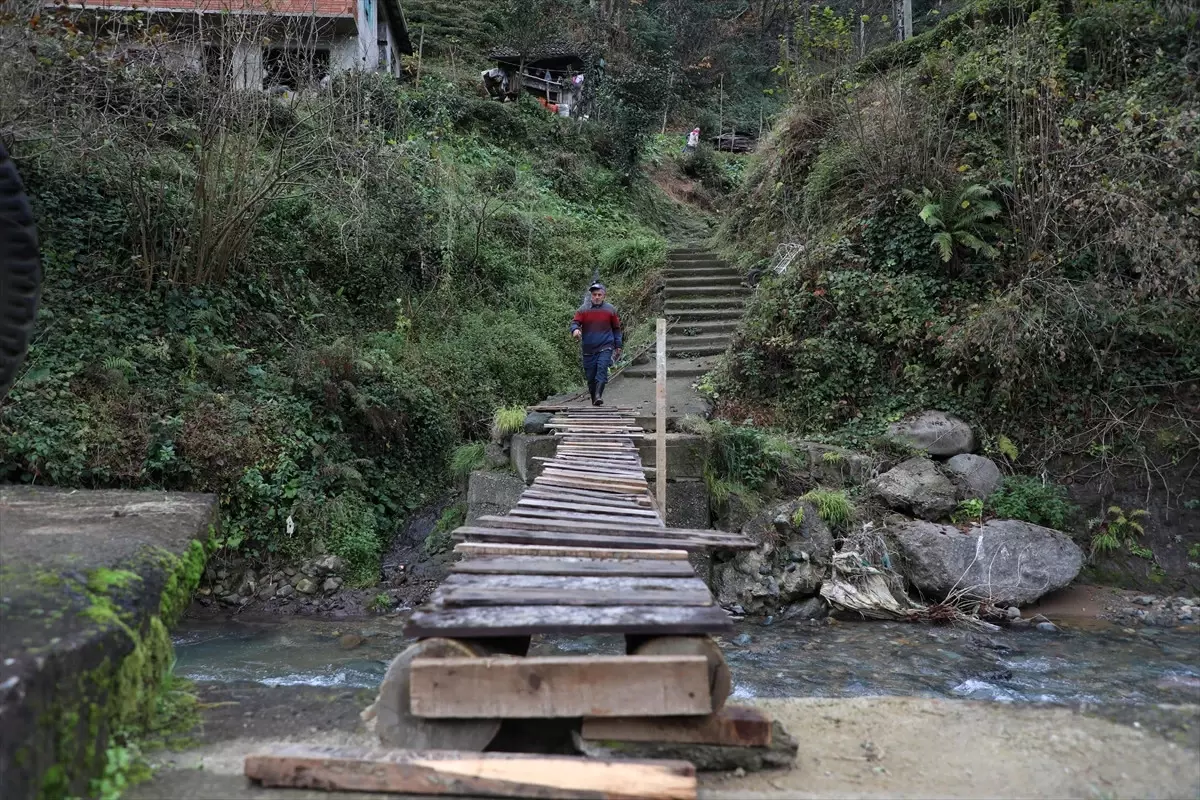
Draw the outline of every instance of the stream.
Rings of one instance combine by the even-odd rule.
[[[734,677],[734,697],[843,697],[889,695],[987,700],[1005,703],[1136,704],[1200,702],[1200,632],[1196,629],[1124,629],[1098,622],[1049,634],[1034,630],[1008,630],[987,634],[953,628],[882,622],[843,622],[833,625],[785,623],[767,626],[740,624],[735,634],[720,639]],[[268,685],[377,686],[391,658],[412,641],[402,635],[403,617],[332,621],[297,619],[262,622],[184,622],[175,635],[178,675],[197,681],[257,681]],[[536,637],[530,654],[547,655],[586,652],[621,653],[621,637]]]

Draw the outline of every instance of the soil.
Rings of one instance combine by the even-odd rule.
[[[701,774],[701,798],[710,798],[1049,797],[1126,797],[1195,798],[1200,790],[1200,706],[1077,710],[1067,708],[897,697],[838,699],[783,699],[754,701],[774,716],[801,744],[794,767],[739,776],[729,773]],[[160,772],[150,781],[126,792],[128,800],[213,798],[303,800],[361,797],[352,794],[264,789],[250,785],[241,775],[243,757],[281,742],[372,746],[376,741],[357,714],[373,697],[371,691],[306,687],[270,687],[248,684],[201,685],[204,718],[195,749],[159,756]]]

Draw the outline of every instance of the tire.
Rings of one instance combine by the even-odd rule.
[[[36,230],[31,209],[15,165],[4,146],[0,142],[0,402],[15,379],[29,346],[40,296],[41,268]]]

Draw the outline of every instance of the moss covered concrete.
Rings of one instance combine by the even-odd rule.
[[[186,607],[200,577],[217,521],[216,498],[206,495],[151,492],[74,492],[17,487],[0,488],[0,724],[6,729],[0,748],[0,781],[6,799],[110,796],[122,784],[128,751],[122,746],[152,725],[173,658],[169,629]]]

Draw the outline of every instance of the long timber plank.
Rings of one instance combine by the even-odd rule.
[[[265,752],[248,755],[243,765],[246,777],[264,786],[331,791],[394,793],[433,796],[443,795],[494,798],[556,798],[562,800],[696,800],[695,766],[685,761],[620,760],[500,753],[468,753],[449,751],[414,751],[344,746],[330,747],[282,743]]]
[[[461,588],[438,590],[435,602],[446,608],[502,606],[589,606],[593,607],[630,606],[653,606],[657,607],[678,606],[694,607],[713,605],[712,594],[705,588],[683,591],[567,591],[560,589],[514,589],[504,588],[482,589]]]
[[[572,533],[594,533],[610,535],[665,536],[691,539],[721,541],[744,540],[749,542],[748,538],[735,534],[720,531],[679,528],[667,528],[639,522],[632,522],[623,519],[584,521],[561,519],[551,524],[547,523],[539,527],[535,521],[515,519],[511,516],[484,515],[477,519],[475,526],[463,526],[467,528],[481,527],[488,528],[513,528],[525,530],[536,530]]]
[[[654,636],[726,633],[733,630],[732,620],[719,606],[656,607],[652,606],[505,606],[444,609],[429,603],[415,610],[404,629],[406,635],[423,638],[436,636],[481,638],[546,634],[590,634],[613,633]]]
[[[564,547],[581,547],[637,550],[644,549],[678,549],[693,552],[704,552],[711,549],[739,549],[736,542],[725,543],[686,539],[644,536],[610,536],[589,534],[558,533],[554,532],[479,528],[468,534],[453,534],[457,540],[468,536],[474,541],[516,544],[545,545]]]
[[[588,717],[701,715],[712,712],[708,660],[703,656],[597,656],[592,655],[512,658],[417,658],[412,661],[410,680],[412,714],[426,718],[565,718]]]
[[[685,562],[689,559],[687,551],[681,548],[640,549],[636,550],[625,548],[565,546],[555,545],[506,543],[495,543],[472,541],[465,541],[457,543],[454,549],[468,558],[521,556],[557,558],[561,557],[612,560],[644,560]]]
[[[536,575],[519,574],[499,575],[473,575],[451,574],[443,582],[439,588],[452,589],[543,589],[567,592],[626,591],[690,592],[707,588],[705,583],[695,575],[676,577],[627,577],[608,575],[586,576]]]
[[[540,509],[518,506],[510,511],[506,519],[514,516],[534,520],[550,520],[556,522],[585,522],[594,521],[604,524],[616,523],[634,525],[641,527],[665,527],[657,515],[651,516],[631,514],[626,515],[612,509],[603,509],[596,511],[583,510],[576,512],[559,509]]]
[[[652,517],[657,520],[658,518],[657,512],[631,504],[626,507],[622,507],[610,505],[596,505],[579,502],[572,503],[551,501],[534,498],[526,498],[519,501],[516,508],[532,510],[560,510],[584,513],[589,512],[639,517]]]
[[[693,577],[695,573],[689,562],[683,561],[624,559],[590,559],[574,557],[559,557],[523,556],[500,557],[474,557],[457,562],[451,566],[451,574],[518,576],[522,575],[630,577],[683,578]]]

